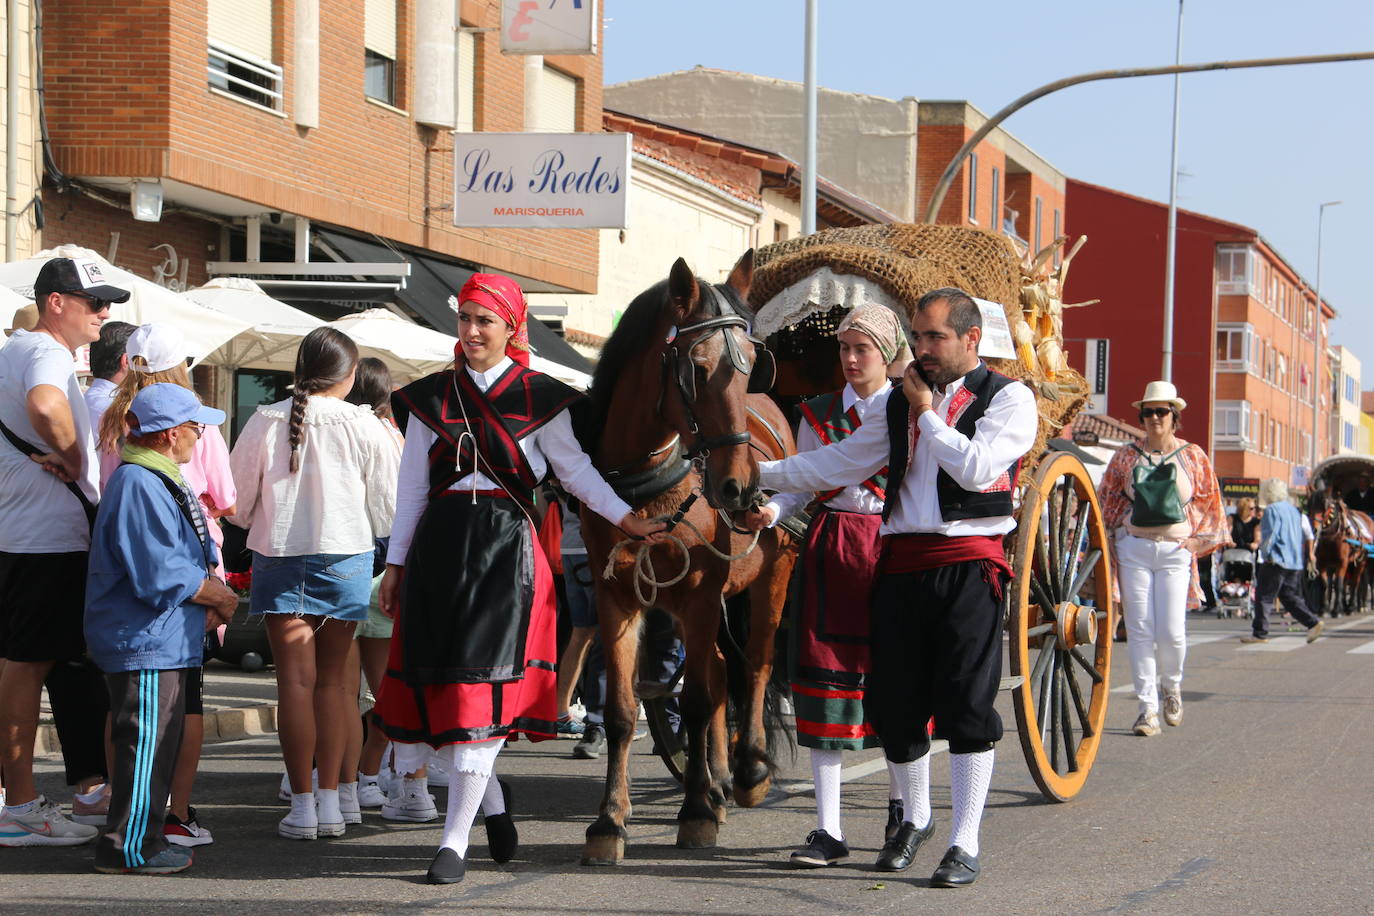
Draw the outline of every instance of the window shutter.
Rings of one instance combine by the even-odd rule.
[[[396,35],[397,15],[396,0],[365,0],[364,42],[366,49],[393,61],[397,59],[397,39]]]
[[[472,32],[461,31],[457,32],[457,103],[456,130],[469,133],[475,129],[475,116],[476,96],[475,87],[476,65],[476,37]]]
[[[273,0],[208,0],[208,38],[226,45],[267,62],[273,62],[272,30]]]
[[[547,66],[541,72],[537,110],[537,122],[533,129],[537,131],[570,133],[576,131],[577,79]]]

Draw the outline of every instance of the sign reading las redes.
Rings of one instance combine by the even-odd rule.
[[[627,228],[631,151],[631,134],[459,133],[454,135],[455,169],[454,225],[462,227]]]

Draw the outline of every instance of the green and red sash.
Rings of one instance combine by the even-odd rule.
[[[803,418],[815,433],[824,446],[847,439],[861,426],[862,422],[853,404],[847,411],[843,407],[842,391],[821,395],[803,402],[800,407]],[[885,500],[888,468],[884,467],[861,484],[880,500]],[[843,492],[843,487],[818,494],[818,500],[824,503]]]

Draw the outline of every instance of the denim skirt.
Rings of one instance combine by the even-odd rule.
[[[250,603],[250,614],[271,613],[330,617],[345,621],[366,621],[371,590],[373,551],[353,555],[323,554],[281,557],[269,557],[253,552]]]

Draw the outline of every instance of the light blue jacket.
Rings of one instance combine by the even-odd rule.
[[[1303,555],[1304,542],[1301,513],[1292,503],[1285,501],[1272,503],[1265,508],[1260,527],[1260,551],[1263,562],[1271,563],[1288,570],[1300,570],[1304,568]]]
[[[206,607],[190,602],[209,574],[202,546],[194,530],[158,475],[146,468],[124,464],[112,474],[99,506],[90,554],[86,595],[85,634],[91,658],[106,672],[194,667],[202,665]],[[212,542],[209,547],[212,563],[217,556]]]

